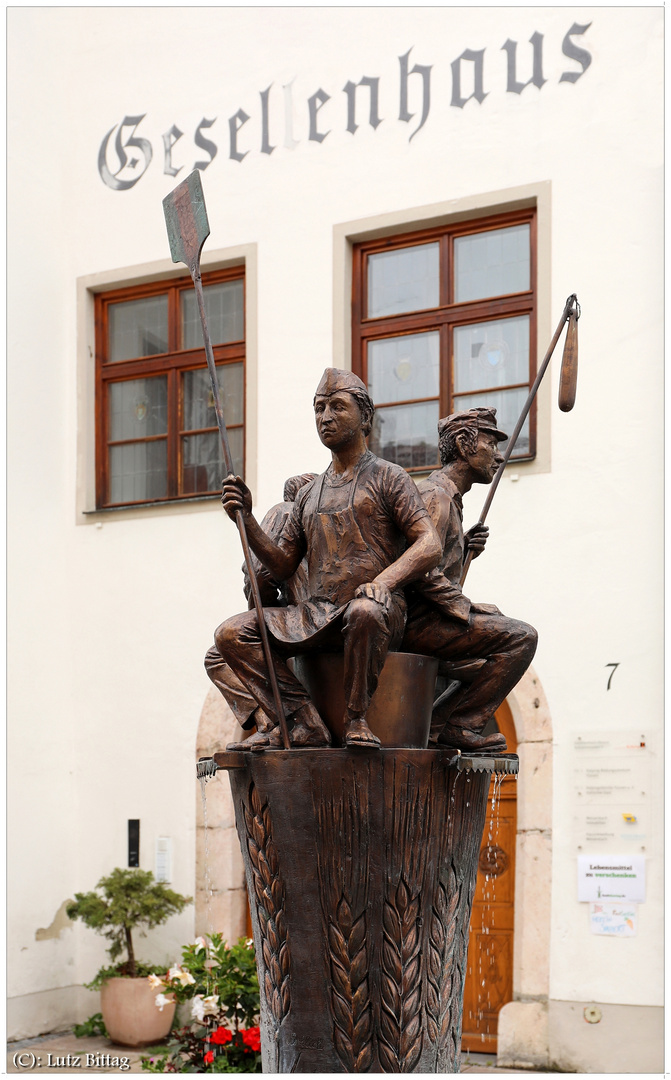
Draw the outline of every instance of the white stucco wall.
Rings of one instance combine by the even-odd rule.
[[[85,516],[82,477],[93,450],[87,429],[84,381],[94,345],[76,281],[98,274],[127,281],[137,267],[170,267],[161,200],[204,154],[191,139],[203,116],[218,121],[205,134],[220,150],[203,177],[211,228],[206,252],[251,252],[251,378],[258,388],[258,408],[249,420],[248,464],[260,513],[279,498],[284,477],[328,462],[314,431],[310,402],[319,376],[341,342],[342,280],[334,280],[334,236],[345,221],[361,232],[385,214],[421,224],[436,204],[448,215],[476,196],[484,207],[521,188],[544,190],[550,212],[549,240],[541,254],[539,360],[570,291],[582,305],[578,405],[568,416],[555,409],[559,359],[551,368],[550,471],[522,465],[503,482],[490,517],[491,547],[469,574],[468,592],[534,624],[541,635],[534,668],[547,696],[555,739],[550,998],[656,1007],[662,1000],[661,954],[662,506],[662,8],[574,8],[465,9],[15,8],[9,11],[9,694],[10,718],[10,997],[19,999],[90,979],[103,956],[100,943],[79,925],[43,942],[34,940],[65,900],[126,860],[126,819],[141,818],[142,866],[152,867],[155,836],[174,837],[174,888],[195,892],[193,760],[197,723],[209,687],[201,661],[218,621],[243,607],[237,534],[216,503]],[[625,941],[590,936],[585,906],[576,901],[572,738],[576,732],[635,728],[644,723],[655,771],[646,901],[639,909],[638,937]],[[147,172],[129,191],[111,191],[96,171],[101,139],[126,116],[145,114],[137,133],[150,140],[155,154]],[[466,49],[485,49],[484,101],[453,107],[451,63]],[[399,57],[412,48],[410,64],[431,65],[431,111],[419,133],[420,76],[409,78],[411,123],[399,121]],[[529,37],[544,34],[544,86],[507,94],[505,40],[518,40],[518,79],[531,75]],[[360,94],[355,135],[346,131],[345,81],[380,76],[380,127],[367,125],[367,92]],[[193,911],[186,911],[146,942],[147,958],[172,959],[193,932]],[[558,80],[582,65],[562,54],[562,40],[574,23],[590,28],[573,39],[593,60],[577,83]],[[332,97],[318,114],[324,142],[308,141],[306,99],[320,87]],[[228,158],[228,119],[242,107],[251,117],[238,136],[243,162]],[[260,93],[271,84],[270,155],[260,153]],[[171,152],[179,177],[164,176],[162,135],[175,123],[185,134]],[[287,149],[282,86],[293,81],[293,148]],[[466,500],[466,525],[480,512],[481,492]],[[608,662],[621,664],[607,693]],[[35,1031],[44,1029],[35,997]],[[30,757],[30,793],[22,766]]]

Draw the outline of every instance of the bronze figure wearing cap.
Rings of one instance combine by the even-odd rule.
[[[251,513],[251,494],[240,477],[226,477],[221,503],[231,518],[242,509],[250,545],[261,563],[281,582],[293,574],[304,556],[308,563],[308,597],[298,603],[264,609],[264,614],[285,712],[291,724],[291,745],[307,747],[330,745],[331,737],[308,695],[287,664],[290,657],[314,651],[344,651],[346,699],[344,739],[347,746],[378,747],[379,741],[366,724],[366,713],[388,651],[399,647],[407,617],[404,587],[437,566],[443,548],[413,480],[399,466],[375,457],[365,446],[375,409],[363,382],[349,371],[326,368],[314,398],[315,421],[321,442],[331,451],[331,462],[326,471],[300,491],[277,541],[269,537]],[[274,713],[255,611],[226,620],[215,632],[216,650],[268,716]],[[275,731],[256,740],[257,750],[282,745]]]
[[[508,436],[497,428],[495,408],[475,408],[440,419],[438,426],[441,467],[417,485],[443,545],[440,564],[409,590],[409,610],[402,650],[439,657],[445,674],[454,676],[459,685],[455,692],[434,710],[430,745],[444,744],[462,750],[506,750],[505,738],[497,732],[483,733],[498,707],[519,680],[533,658],[538,638],[533,626],[505,616],[494,605],[474,603],[464,595],[459,582],[465,558],[469,550],[475,558],[483,551],[488,535],[488,526],[478,524],[464,534],[462,497],[475,484],[490,484],[503,459],[498,447]]]

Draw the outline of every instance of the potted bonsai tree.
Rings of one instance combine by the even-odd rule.
[[[108,953],[114,963],[126,950],[126,959],[100,969],[92,982],[86,985],[91,989],[100,989],[103,1020],[111,1039],[123,1045],[134,1046],[148,1045],[165,1037],[169,1032],[174,1014],[174,1004],[162,1010],[155,1007],[155,992],[147,981],[147,975],[163,972],[165,968],[142,963],[136,959],[132,933],[137,928],[144,937],[146,930],[162,924],[171,916],[182,911],[192,900],[155,881],[150,870],[115,868],[109,876],[101,878],[94,890],[86,893],[75,893],[75,899],[66,909],[70,919],[79,919],[110,942]]]

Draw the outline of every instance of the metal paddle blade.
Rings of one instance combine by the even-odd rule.
[[[163,205],[172,259],[174,263],[184,262],[192,273],[198,264],[202,247],[210,232],[199,169],[195,170],[167,196],[163,200]]]

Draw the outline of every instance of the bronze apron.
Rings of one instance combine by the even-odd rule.
[[[375,455],[366,452],[357,466],[349,488],[349,496],[346,507],[328,512],[319,510],[325,473],[316,479],[306,502],[303,518],[308,551],[309,583],[310,599],[291,607],[266,609],[264,613],[268,630],[277,640],[288,643],[315,643],[313,639],[327,629],[341,614],[352,599],[359,585],[373,580],[387,565],[382,555],[363,536],[354,512],[354,496],[361,471]]]

